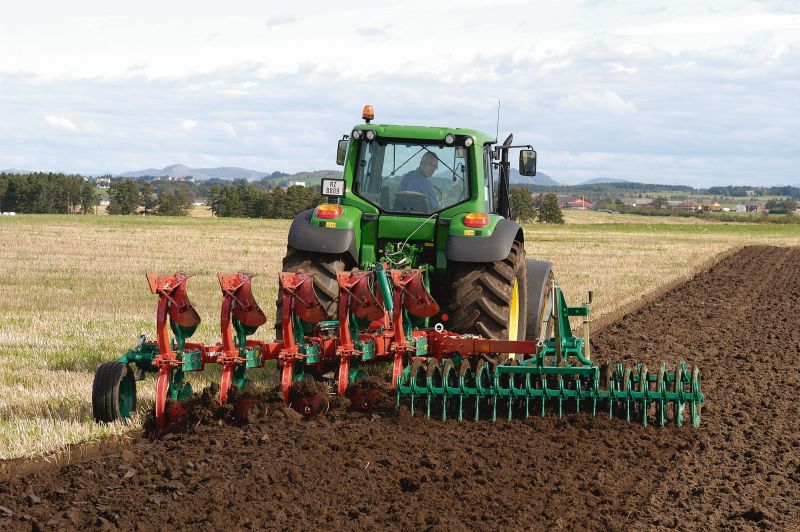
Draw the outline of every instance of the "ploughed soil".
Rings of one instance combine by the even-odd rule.
[[[214,404],[211,391],[196,400],[184,429],[151,441],[145,434],[126,444],[107,445],[70,464],[21,463],[0,482],[0,529],[80,529],[92,527],[129,529],[368,528],[438,529],[541,529],[545,527],[591,529],[711,528],[800,529],[800,248],[748,247],[599,331],[593,339],[593,355],[597,360],[644,361],[651,369],[681,357],[702,368],[705,402],[701,427],[646,428],[637,423],[582,414],[511,421],[449,422],[410,417],[406,408],[397,413],[385,404],[369,414],[350,412],[342,402],[332,402],[326,413],[309,421],[265,396],[251,401],[257,408],[244,414]]]

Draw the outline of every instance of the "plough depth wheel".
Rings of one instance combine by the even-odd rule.
[[[92,396],[93,414],[95,421],[104,422],[124,421],[130,418],[136,411],[136,383],[132,372],[127,365],[117,361],[102,363],[97,369],[94,376]]]

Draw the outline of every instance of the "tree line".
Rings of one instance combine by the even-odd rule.
[[[522,185],[535,194],[545,194],[549,193],[564,194],[594,198],[608,196],[614,197],[627,196],[642,196],[646,194],[674,192],[681,192],[689,194],[698,193],[698,189],[683,185],[673,185],[651,184],[632,182],[611,182],[609,183],[596,183],[577,185],[542,185],[528,184]]]
[[[243,180],[236,180],[233,184],[222,186],[217,185],[212,187],[208,196],[208,203],[214,215],[222,217],[284,218],[291,218],[303,211],[319,205],[322,201],[322,197],[316,187],[291,186],[285,189],[277,186],[270,190],[257,187]]]
[[[517,221],[522,223],[535,221],[539,223],[549,223],[564,224],[563,216],[556,193],[541,193],[535,196],[527,188],[519,186],[514,186],[510,188],[510,200],[512,216]]]
[[[37,172],[28,174],[14,174],[0,173],[0,211],[5,212],[53,214],[65,214],[76,213],[84,214],[93,213],[98,202],[93,183],[81,176],[58,173],[49,173]]]
[[[129,179],[112,180],[109,192],[109,198],[110,202],[107,211],[109,215],[129,215],[139,213],[139,207],[143,208],[141,213],[145,215],[176,216],[186,216],[192,203],[192,196],[184,190],[177,188],[168,189],[156,192],[151,183],[147,182],[142,183]]]
[[[769,187],[755,186],[715,186],[708,189],[708,193],[713,195],[742,198],[746,197],[752,194],[758,196],[782,196],[796,200],[800,200],[800,187],[792,186],[773,186]]]
[[[535,185],[529,184],[523,185],[535,194],[550,192],[575,196],[581,196],[593,199],[625,197],[641,197],[654,194],[683,193],[687,195],[709,195],[742,198],[752,195],[761,196],[779,196],[797,200],[800,200],[800,186],[713,186],[707,189],[678,185],[646,184],[634,182],[613,182],[576,185]]]
[[[141,180],[119,179],[111,181],[109,213],[113,215],[122,214],[132,214],[140,210],[144,214],[185,216],[195,197],[201,192],[207,196],[206,202],[215,216],[225,217],[280,218],[293,218],[296,214],[320,204],[323,198],[315,187],[291,186],[285,189],[277,185],[270,189],[265,189],[263,181],[252,183],[240,178],[231,182],[213,179],[213,184],[200,186],[193,183],[161,180]]]

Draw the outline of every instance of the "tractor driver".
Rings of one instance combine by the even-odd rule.
[[[438,167],[438,158],[433,152],[426,152],[422,157],[418,168],[404,175],[399,187],[399,191],[417,192],[425,195],[428,199],[432,208],[437,211],[440,207],[440,204],[430,178]]]

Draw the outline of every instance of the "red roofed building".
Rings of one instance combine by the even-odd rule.
[[[591,208],[592,202],[584,198],[574,198],[563,203],[562,207],[566,208],[577,209],[584,209]]]

